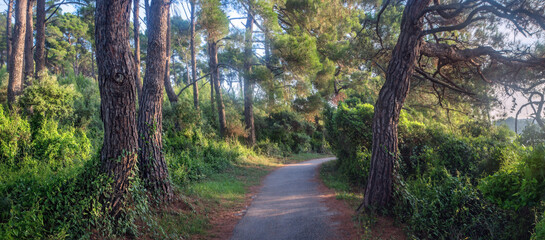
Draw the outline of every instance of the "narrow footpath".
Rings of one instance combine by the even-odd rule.
[[[343,235],[338,228],[340,222],[335,221],[334,217],[340,213],[333,209],[328,208],[319,189],[319,184],[317,180],[318,168],[320,164],[336,158],[322,158],[289,165],[273,172],[265,178],[262,188],[253,201],[245,215],[236,226],[231,240],[250,240],[254,239],[265,240],[269,239],[273,240],[292,239],[304,240],[331,239],[343,239]]]

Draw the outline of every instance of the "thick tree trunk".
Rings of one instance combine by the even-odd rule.
[[[134,52],[136,67],[136,84],[138,96],[141,96],[142,86],[141,76],[140,63],[140,47],[139,28],[140,24],[139,15],[139,0],[134,0],[133,3],[133,13],[134,35],[134,40],[135,48]]]
[[[138,164],[140,172],[140,176],[144,183],[144,185],[159,201],[168,201],[172,198],[173,194],[167,167],[162,150],[162,114],[163,94],[165,71],[165,66],[167,55],[166,45],[169,5],[169,0],[153,0],[150,6],[148,20],[148,51],[146,69],[141,97],[139,103],[140,104],[138,117],[139,143],[139,159]]]
[[[246,26],[245,41],[245,59],[244,66],[245,70],[244,83],[244,112],[246,128],[248,132],[247,143],[250,147],[251,146],[255,145],[256,141],[254,122],[253,107],[253,92],[254,84],[253,79],[250,78],[252,71],[251,58],[252,60],[252,42],[253,22],[253,18],[250,13],[248,13]]]
[[[198,86],[196,81],[197,77],[196,68],[195,44],[195,23],[196,25],[195,16],[195,0],[190,0],[191,6],[191,22],[190,37],[191,59],[192,73],[193,89],[194,105],[195,109],[199,110],[199,91]]]
[[[35,61],[35,77],[39,79],[41,71],[45,70],[45,14],[46,16],[45,9],[45,0],[37,0],[36,21],[36,38]]]
[[[12,36],[11,21],[12,17],[13,7],[14,0],[8,0],[7,18],[6,25],[6,36],[5,34],[6,40],[6,64],[8,72],[10,71],[9,68],[11,59],[12,43]]]
[[[371,163],[367,185],[364,196],[364,201],[362,206],[366,209],[381,208],[388,206],[392,198],[393,178],[395,161],[398,156],[398,135],[397,128],[401,109],[410,87],[410,76],[413,74],[416,61],[420,53],[420,49],[422,42],[420,35],[422,31],[423,23],[422,18],[420,13],[428,6],[431,0],[409,0],[405,8],[402,19],[400,35],[387,69],[386,80],[380,92],[375,108],[373,122],[373,135],[372,156]]]
[[[172,84],[170,80],[170,68],[171,48],[170,36],[171,30],[170,15],[170,11],[168,14],[167,32],[166,45],[166,58],[165,62],[166,62],[165,68],[164,83],[166,93],[171,104],[177,103],[178,99],[178,98],[172,86]]]
[[[12,108],[17,96],[21,94],[22,89],[23,77],[23,63],[24,51],[26,28],[26,16],[28,4],[27,0],[20,0],[16,2],[15,15],[16,20],[15,25],[12,42],[12,51],[10,55],[9,66],[8,98],[8,103],[11,109]]]
[[[226,136],[226,120],[223,99],[221,91],[221,84],[218,65],[217,48],[217,43],[211,42],[209,47],[210,53],[210,61],[211,79],[214,83],[213,85],[215,90],[218,115],[219,123],[219,127],[220,137],[225,138]]]
[[[136,72],[134,60],[129,43],[129,24],[131,0],[96,0],[95,31],[96,54],[98,70],[98,78],[101,101],[101,115],[104,126],[104,138],[101,153],[101,170],[113,179],[113,193],[108,198],[105,206],[110,208],[110,214],[117,219],[122,215],[126,205],[126,195],[137,159],[138,143],[138,137],[136,123],[136,88],[135,84]]]
[[[24,62],[25,66],[24,75],[24,83],[23,87],[30,85],[31,83],[30,81],[34,74],[34,62],[32,49],[33,47],[33,7],[36,0],[28,0],[27,12],[26,17],[26,24],[25,43],[24,58],[25,58]]]

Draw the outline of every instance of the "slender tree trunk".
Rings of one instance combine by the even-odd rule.
[[[163,94],[165,71],[165,66],[167,55],[166,43],[168,23],[169,0],[153,0],[149,9],[148,24],[148,53],[146,61],[146,70],[142,92],[139,103],[140,104],[138,117],[139,143],[139,159],[138,163],[140,174],[146,188],[161,201],[169,201],[173,196],[172,188],[169,180],[169,176],[167,167],[162,150],[162,114]]]
[[[96,82],[97,78],[96,80],[95,65],[95,51],[92,51],[91,54],[92,71],[92,73],[91,71],[92,77]]]
[[[213,51],[209,48],[211,48],[212,43],[209,42],[207,46],[208,46],[209,60],[209,68],[210,76],[209,80],[210,86],[210,93],[211,113],[214,122],[216,120],[215,109],[216,111],[214,96],[214,88],[215,82],[214,78],[215,74],[213,72],[213,63],[211,52]]]
[[[115,218],[120,217],[126,208],[126,194],[130,186],[130,182],[137,159],[138,143],[138,137],[136,123],[136,88],[135,84],[136,72],[134,60],[129,43],[129,24],[131,0],[96,0],[95,27],[95,37],[99,87],[101,99],[101,115],[104,126],[104,138],[101,153],[101,170],[113,179],[113,192],[106,200],[106,207],[110,208],[110,214]]]
[[[193,89],[194,105],[195,109],[199,110],[199,91],[198,86],[196,81],[197,77],[195,49],[195,23],[196,25],[195,18],[195,0],[190,0],[191,6],[191,20],[190,39],[191,57],[192,73]]]
[[[244,82],[244,77],[239,73],[237,73],[239,79],[240,91],[240,97],[243,98],[244,98],[244,86],[243,88]]]
[[[27,0],[20,0],[16,2],[15,15],[16,20],[15,25],[13,37],[12,47],[12,51],[10,57],[9,71],[8,94],[8,103],[11,109],[12,108],[17,96],[21,94],[22,90],[23,76],[23,63],[24,51],[26,28],[26,16],[28,4]]]
[[[186,83],[187,81],[186,85],[190,84],[191,82],[191,78],[189,64],[186,64],[186,73],[187,71],[186,79]]]
[[[35,77],[40,79],[40,74],[45,68],[45,14],[46,16],[45,9],[45,0],[37,0],[36,21],[36,38],[35,61],[36,66],[35,69]]]
[[[410,76],[413,74],[416,61],[420,53],[420,49],[422,42],[420,35],[423,27],[423,21],[420,13],[428,6],[431,0],[409,0],[404,10],[401,24],[400,35],[387,69],[386,80],[380,92],[375,108],[373,122],[373,135],[372,156],[369,176],[362,206],[366,209],[383,208],[391,204],[395,162],[398,156],[398,135],[397,128],[401,109],[410,87]]]
[[[36,0],[28,0],[27,12],[26,17],[26,27],[25,40],[24,61],[25,65],[24,76],[24,83],[23,87],[27,86],[31,84],[31,79],[34,74],[34,62],[32,49],[33,47],[33,7]]]
[[[146,15],[145,19],[146,25],[149,24],[150,13],[150,9],[149,0],[144,0],[145,13]],[[150,28],[146,28],[146,35],[148,35],[148,29]]]
[[[6,62],[7,70],[10,71],[9,67],[10,67],[11,56],[12,48],[12,33],[11,24],[13,8],[14,0],[8,0],[8,4],[6,24],[6,36],[5,34],[6,40]]]
[[[136,67],[136,83],[138,96],[141,96],[142,86],[141,76],[140,63],[140,46],[139,29],[140,25],[139,14],[139,0],[134,0],[133,3],[133,13],[134,35],[134,39],[135,49],[134,51]]]
[[[247,143],[250,147],[251,146],[255,145],[256,141],[254,121],[253,108],[253,92],[254,84],[253,79],[250,78],[252,71],[251,58],[252,60],[252,42],[253,22],[253,18],[250,13],[248,13],[246,26],[245,41],[245,56],[244,67],[245,71],[244,82],[244,112],[246,128],[248,132]]]
[[[265,63],[268,68],[270,66],[271,56],[271,51],[270,40],[269,36],[268,29],[265,29],[264,38]]]
[[[167,32],[166,45],[166,58],[165,63],[166,61],[165,67],[164,84],[166,93],[171,104],[177,103],[178,99],[178,98],[172,86],[172,84],[170,80],[170,68],[171,48],[170,36],[171,30],[170,15],[170,11],[168,14]]]
[[[226,136],[226,120],[223,99],[221,91],[221,84],[218,65],[217,48],[217,43],[211,42],[209,47],[210,53],[210,61],[211,79],[214,83],[213,85],[215,90],[218,115],[219,123],[219,127],[220,137],[225,138]]]

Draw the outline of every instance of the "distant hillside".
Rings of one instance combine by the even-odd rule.
[[[508,117],[510,118],[495,121],[495,124],[498,125],[505,124],[513,131],[515,131],[515,118],[511,117]],[[528,125],[532,123],[533,119],[518,119],[518,134],[522,133],[522,130]]]

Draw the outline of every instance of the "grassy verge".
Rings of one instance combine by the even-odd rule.
[[[356,210],[363,200],[363,189],[356,188],[351,185],[348,176],[337,170],[336,165],[336,161],[331,161],[323,164],[320,170],[320,177],[325,186],[333,190],[337,199],[345,201],[350,207],[350,208]],[[378,240],[379,239],[407,239],[402,227],[395,223],[393,219],[389,217],[380,216],[370,213],[354,216],[353,219],[361,234],[360,239]]]
[[[222,172],[213,174],[203,180],[192,183],[179,189],[179,195],[183,196],[181,202],[178,207],[170,208],[161,211],[156,215],[157,223],[164,231],[161,235],[173,239],[178,239],[181,237],[184,239],[204,239],[223,238],[222,234],[229,234],[223,230],[219,230],[217,225],[225,223],[227,221],[232,221],[233,227],[237,220],[237,213],[246,208],[251,191],[261,184],[261,180],[270,172],[286,163],[298,162],[315,158],[319,158],[328,157],[328,155],[307,153],[294,155],[284,159],[250,156],[245,158],[241,161]]]
[[[344,200],[348,203],[350,207],[356,209],[363,199],[363,194],[360,190],[353,188],[350,184],[349,178],[345,175],[340,172],[336,170],[336,160],[323,163],[320,170],[320,177],[323,182],[325,186],[335,191],[336,199]]]

